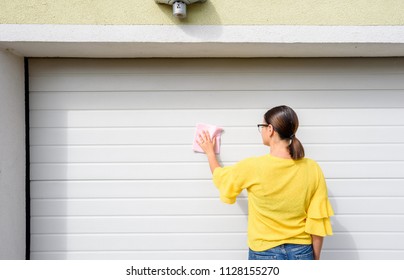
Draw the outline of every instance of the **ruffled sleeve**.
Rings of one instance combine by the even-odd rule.
[[[321,169],[319,169],[318,179],[317,182],[317,186],[309,204],[306,221],[305,230],[307,233],[319,236],[333,235],[330,219],[334,214],[331,204],[328,198],[328,194],[325,180]]]
[[[216,168],[213,173],[213,181],[215,185],[218,189],[220,193],[220,198],[222,202],[226,203],[231,204],[235,203],[237,197],[242,191],[242,190],[247,188],[253,183],[251,178],[256,178],[255,173],[256,169],[254,167],[253,160],[244,160],[232,166],[220,167]]]

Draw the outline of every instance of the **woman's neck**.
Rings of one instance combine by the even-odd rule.
[[[280,142],[274,143],[270,146],[270,155],[280,158],[291,159],[291,154],[290,156],[289,150],[287,145],[283,143],[284,141]]]

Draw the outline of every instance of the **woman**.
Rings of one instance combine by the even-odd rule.
[[[281,106],[270,109],[264,116],[264,124],[258,124],[258,128],[261,133],[263,144],[270,147],[270,153],[264,156],[245,159],[232,166],[220,167],[214,151],[215,138],[211,139],[209,133],[205,131],[199,136],[198,143],[206,154],[213,176],[214,183],[219,190],[221,200],[226,203],[232,204],[243,189],[248,191],[248,233],[249,259],[314,259],[319,260],[324,236],[333,234],[329,218],[333,215],[333,210],[328,199],[326,183],[320,167],[315,161],[304,157],[304,150],[302,145],[295,135],[299,124],[297,115],[290,107]]]

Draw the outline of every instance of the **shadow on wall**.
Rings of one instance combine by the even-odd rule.
[[[355,241],[351,234],[350,234],[338,220],[337,216],[332,217],[332,222],[334,230],[334,235],[325,238],[323,249],[325,253],[322,253],[322,259],[333,260],[359,260],[359,256],[357,246]]]
[[[176,18],[173,14],[171,5],[161,4],[157,4],[161,12],[175,25],[221,25],[222,23],[221,19],[215,8],[213,3],[210,1],[203,3],[196,3],[191,5],[187,5],[187,14],[186,18],[182,19]]]
[[[327,260],[358,260],[359,256],[358,252],[357,245],[352,235],[345,227],[340,221],[338,214],[341,212],[337,203],[333,203],[332,206],[334,210],[336,216],[331,217],[331,221],[333,229],[334,234],[331,236],[325,237],[324,242],[321,258]],[[333,192],[329,190],[329,197],[334,197]]]
[[[177,39],[184,35],[189,41],[200,42],[213,42],[222,36],[223,31],[221,25],[221,20],[213,4],[209,1],[202,4],[198,3],[187,6],[187,17],[183,19],[176,18],[172,13],[172,6],[163,4],[158,4],[159,7],[163,14],[165,14],[174,25],[176,25],[178,34],[178,38],[167,38],[168,41],[178,40],[182,41],[185,39]],[[207,32],[200,32],[200,28],[205,25],[208,29],[209,25],[217,26],[214,30],[210,28],[205,31]],[[206,48],[204,43],[202,48]],[[205,49],[200,49],[203,53]],[[181,50],[177,51],[181,54]]]

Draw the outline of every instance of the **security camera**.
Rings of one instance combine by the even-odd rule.
[[[186,6],[197,2],[205,2],[208,0],[155,0],[156,4],[157,3],[172,5],[173,7],[173,15],[178,18],[185,18],[186,16]]]

